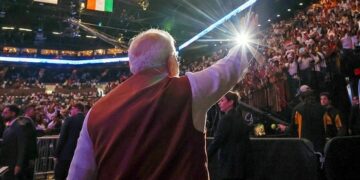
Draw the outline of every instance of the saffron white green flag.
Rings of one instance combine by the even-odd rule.
[[[113,0],[87,0],[87,9],[92,10],[102,11],[111,12],[113,11]]]

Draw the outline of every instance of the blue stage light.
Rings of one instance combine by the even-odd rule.
[[[181,45],[180,45],[178,49],[181,50],[189,45],[203,36],[217,27],[222,24],[233,16],[239,13],[253,4],[258,0],[250,0],[248,1],[237,8],[210,26],[187,41]]]
[[[125,62],[129,60],[129,58],[128,57],[112,58],[95,59],[83,60],[76,60],[56,59],[48,59],[32,58],[12,57],[0,57],[0,61],[11,62],[15,62],[34,63],[40,63],[59,64],[78,65],[92,64],[105,63],[121,62]]]

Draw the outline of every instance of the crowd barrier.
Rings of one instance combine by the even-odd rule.
[[[54,169],[55,167],[54,154],[57,142],[59,136],[48,136],[44,137],[39,137],[37,143],[39,156],[38,157],[35,161],[34,174],[34,178],[35,180],[39,180],[54,179]]]
[[[280,179],[289,180],[316,180],[318,177],[318,159],[313,150],[312,143],[305,139],[291,138],[251,138],[250,157],[246,165],[247,169],[246,168],[247,179],[262,180],[282,180]],[[218,176],[217,171],[217,160],[211,160],[209,166],[211,178],[215,180],[220,179]],[[210,143],[211,139],[207,142]]]
[[[72,94],[70,93],[79,94],[77,93],[83,94],[91,92],[91,93],[96,92],[97,92],[97,89],[95,88],[80,88],[82,89],[74,88],[57,88],[53,91],[55,92],[65,94]]]
[[[325,152],[325,157],[324,168],[325,174],[328,180],[353,179],[360,179],[360,136],[349,136],[347,137],[336,137],[332,139],[326,144],[324,154]]]

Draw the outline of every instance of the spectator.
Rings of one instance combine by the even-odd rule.
[[[226,113],[221,119],[219,126],[215,134],[215,138],[214,139],[209,146],[207,150],[209,159],[214,158],[215,154],[219,151],[218,167],[219,175],[221,179],[245,179],[250,178],[246,172],[250,149],[249,129],[247,123],[246,125],[242,117],[241,110],[237,109],[238,95],[232,92],[228,92],[227,94],[220,99],[218,103],[221,111]]]
[[[352,98],[352,107],[349,120],[349,131],[350,135],[360,135],[360,115],[359,100],[357,96],[356,96]]]
[[[327,109],[326,110],[324,117],[325,133],[327,138],[332,138],[336,136],[342,136],[346,135],[346,129],[344,121],[343,123],[343,119],[340,114],[340,113],[336,108],[332,106],[330,98],[330,94],[327,92],[324,92],[320,93],[320,104]]]
[[[57,160],[57,163],[55,167],[55,180],[62,180],[66,179],[70,165],[71,161],[73,158],[74,152],[77,144],[77,140],[79,136],[84,119],[84,113],[83,115],[84,108],[83,104],[77,104],[71,106],[70,112],[70,117],[65,120],[64,124],[61,129],[60,137],[55,151],[55,156]]]
[[[6,173],[4,179],[8,180],[17,179],[27,179],[32,178],[31,170],[29,170],[29,166],[30,160],[33,160],[34,156],[30,154],[32,152],[31,146],[29,146],[29,139],[25,125],[26,125],[27,121],[22,118],[18,118],[20,110],[16,105],[6,105],[2,113],[3,120],[6,122],[7,127],[4,132],[2,138],[3,139],[1,155],[1,166],[9,166],[9,173]]]
[[[301,102],[294,108],[292,117],[292,121],[290,125],[290,131],[292,135],[301,138],[305,138],[311,141],[314,145],[314,150],[317,152],[323,152],[324,147],[325,143],[325,131],[323,122],[323,118],[325,114],[325,110],[316,100],[313,91],[310,87],[306,85],[302,85],[300,88],[300,96]]]

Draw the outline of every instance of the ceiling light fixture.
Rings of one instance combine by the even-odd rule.
[[[86,35],[86,38],[90,38],[95,39],[98,37],[94,36]]]
[[[20,31],[32,32],[32,30],[27,28],[19,28],[19,32]]]
[[[2,26],[2,30],[14,30],[16,28],[12,27],[8,27],[4,26],[3,28]]]

